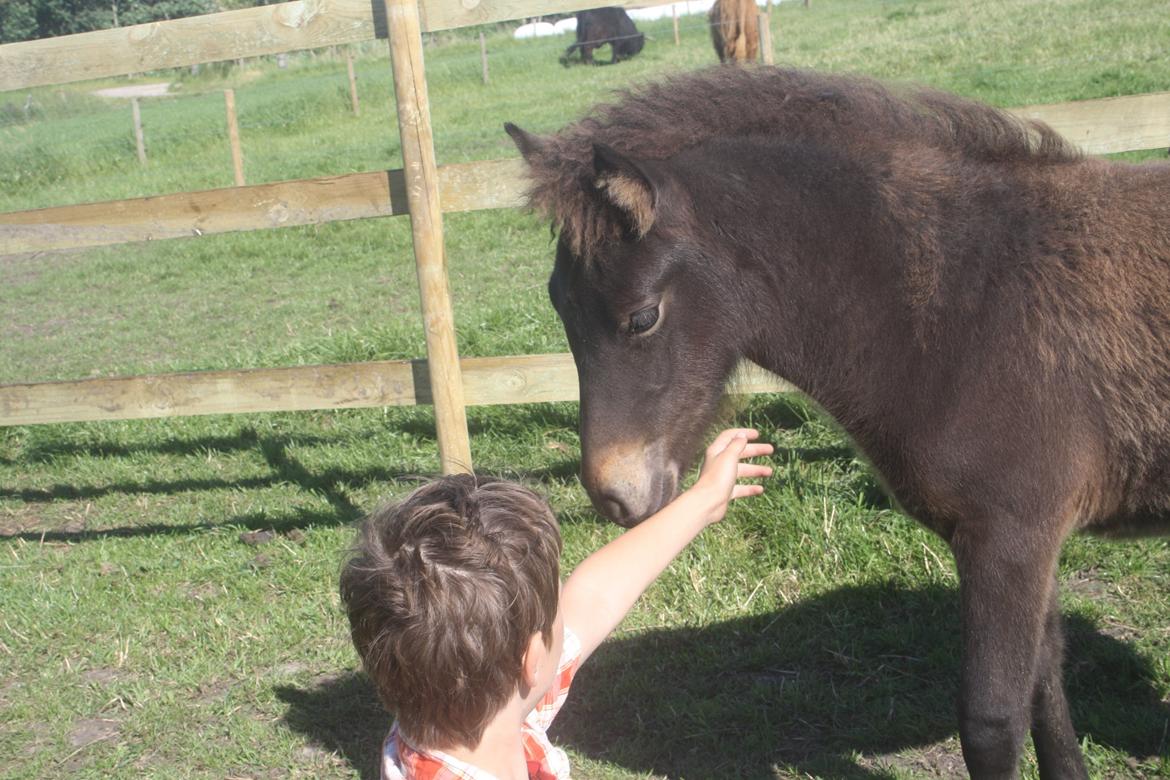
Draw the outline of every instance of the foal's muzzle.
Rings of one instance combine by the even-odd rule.
[[[587,449],[583,456],[582,481],[597,511],[616,524],[626,527],[634,526],[658,510],[673,498],[677,490],[679,478],[679,465],[667,460],[665,442],[659,440],[649,444],[642,442],[623,442],[595,450]]]

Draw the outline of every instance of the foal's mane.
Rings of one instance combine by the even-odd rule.
[[[662,160],[711,139],[751,135],[782,135],[794,141],[805,139],[842,146],[854,143],[916,143],[966,158],[991,162],[1057,162],[1079,159],[1078,151],[1043,123],[1022,120],[998,109],[929,88],[915,87],[893,90],[869,78],[818,73],[804,70],[718,66],[621,92],[617,101],[596,106],[590,115],[543,139],[540,147],[527,156],[533,184],[529,191],[530,205],[551,218],[578,255],[590,254],[600,243],[617,237],[621,230],[593,183],[593,145],[599,142],[635,159]]]

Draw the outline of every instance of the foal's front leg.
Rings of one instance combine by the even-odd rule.
[[[1044,631],[1038,658],[1032,704],[1032,734],[1041,778],[1067,778],[1071,780],[1087,780],[1087,773],[1066,700],[1063,681],[1063,662],[1064,646],[1063,619],[1060,613],[1057,584],[1052,584]]]
[[[963,651],[959,710],[961,743],[968,770],[975,780],[1017,778],[1021,750],[1032,719],[1033,695],[1046,627],[1060,539],[1041,539],[1040,525],[1027,526],[996,519],[957,528],[950,542],[959,568]]]

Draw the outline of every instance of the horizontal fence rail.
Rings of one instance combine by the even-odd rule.
[[[105,421],[233,413],[294,411],[431,404],[433,400],[426,360],[384,361],[284,368],[194,372],[0,386],[0,425],[14,425],[90,421]],[[460,359],[466,404],[473,406],[564,401],[578,401],[578,380],[572,357],[568,353]],[[753,364],[742,363],[730,387],[733,393],[794,392],[797,388]]]
[[[263,56],[298,50],[353,43],[388,37],[383,4],[378,0],[297,0],[290,2],[5,45],[0,46],[0,92],[49,85],[60,84],[226,60]],[[597,0],[423,0],[418,4],[422,31],[433,31],[597,7]],[[627,7],[665,4],[674,0],[607,0],[607,4]]]
[[[140,72],[370,40],[376,36],[372,0],[297,0],[297,1],[17,43],[0,46],[0,91],[126,75]]]
[[[409,214],[402,170],[391,170],[274,183],[0,214],[0,254],[95,246],[398,215]],[[1149,94],[1011,109],[1017,116],[1044,121],[1087,152],[1095,154],[1162,148],[1170,145],[1170,92]],[[521,206],[526,182],[523,164],[517,159],[456,164],[440,167],[440,201],[444,213]]]
[[[1170,91],[1138,95],[1023,107],[1010,110],[1017,116],[1044,121],[1063,136],[1091,154],[1104,154],[1165,148],[1170,147]]]
[[[50,208],[0,214],[0,255],[147,241],[409,214],[403,170],[395,170],[371,172]],[[439,170],[441,206],[447,213],[523,205],[523,165],[519,159],[442,166]]]

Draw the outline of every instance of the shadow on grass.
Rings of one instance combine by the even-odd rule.
[[[293,485],[306,492],[323,497],[330,505],[331,511],[299,510],[292,516],[277,518],[260,512],[226,517],[220,522],[176,524],[147,524],[97,529],[35,529],[3,535],[34,541],[84,541],[110,537],[122,538],[144,536],[185,534],[221,526],[241,526],[251,529],[269,529],[279,532],[311,526],[332,526],[352,523],[364,515],[364,510],[353,503],[347,495],[346,486],[362,486],[377,482],[401,482],[416,483],[428,478],[424,475],[378,468],[360,470],[328,469],[315,472],[306,467],[288,452],[292,443],[301,441],[301,437],[257,436],[247,430],[231,440],[242,442],[259,451],[272,471],[270,476],[231,480],[203,479],[125,483],[86,487],[56,485],[49,489],[0,490],[0,498],[14,498],[30,503],[87,499],[115,493],[138,494],[175,494],[199,491],[234,489],[256,489],[285,484]],[[197,447],[191,454],[207,451]]]
[[[840,778],[882,778],[894,776],[883,762],[928,774],[945,774],[941,766],[959,767],[955,705],[959,667],[957,592],[939,587],[908,589],[889,584],[842,588],[778,612],[696,628],[661,629],[608,640],[581,671],[553,732],[554,741],[583,755],[640,773],[678,777],[773,778],[776,764],[793,773]],[[1157,694],[1152,663],[1126,644],[1101,633],[1083,617],[1066,617],[1069,648],[1067,678],[1076,726],[1096,743],[1142,759],[1158,753],[1170,710]],[[343,756],[366,778],[376,778],[378,749],[388,723],[365,675],[349,672],[306,690],[282,686],[275,692],[289,705],[284,719],[290,727]],[[950,739],[951,753],[941,764],[936,743]],[[912,758],[919,749],[932,755],[920,762]]]
[[[202,458],[211,453],[254,451],[264,459],[270,473],[246,477],[119,480],[96,484],[59,483],[47,487],[25,488],[10,483],[0,487],[0,499],[13,499],[32,505],[64,501],[87,501],[113,495],[174,495],[227,490],[255,491],[285,485],[326,500],[330,508],[292,509],[284,516],[261,512],[230,516],[210,522],[180,523],[151,523],[91,529],[73,520],[64,525],[44,523],[35,511],[24,525],[0,525],[0,537],[35,541],[80,542],[98,539],[187,534],[222,526],[240,526],[251,530],[270,529],[279,532],[310,526],[344,526],[361,518],[368,507],[358,507],[351,498],[354,489],[380,483],[404,485],[408,488],[437,475],[382,467],[313,469],[302,462],[293,454],[298,447],[326,446],[344,447],[348,437],[361,436],[361,432],[336,435],[297,432],[263,433],[246,424],[234,435],[194,436],[169,440],[128,443],[117,440],[116,435],[79,442],[46,441],[29,447],[8,465],[51,463],[55,460],[73,458],[79,460],[78,474],[102,474],[102,461],[156,455]],[[576,430],[576,409],[557,404],[481,410],[470,418],[472,434],[522,438],[536,431]],[[509,478],[545,484],[576,479],[580,459],[570,452],[568,457],[534,468],[506,472]],[[419,448],[436,448],[433,428],[412,414],[394,426],[420,437]]]
[[[226,453],[254,448],[259,437],[254,428],[245,425],[236,435],[200,436],[184,438],[176,438],[155,442],[139,442],[128,445],[110,441],[82,442],[63,440],[43,441],[29,447],[21,459],[33,463],[48,463],[63,457],[81,457],[108,458],[147,454],[180,455],[206,455],[209,451]],[[322,437],[297,436],[297,443],[310,444],[322,443],[329,440]]]
[[[0,489],[0,498],[11,498],[30,503],[46,503],[62,500],[81,500],[98,498],[113,494],[154,494],[161,495],[232,489],[244,490],[269,488],[280,484],[291,483],[308,490],[319,492],[339,482],[354,485],[364,485],[379,482],[418,481],[427,477],[406,472],[379,468],[359,470],[329,469],[312,473],[286,460],[271,475],[236,479],[208,479],[148,480],[140,482],[120,482],[98,486],[58,484],[48,488]]]
[[[364,780],[378,780],[380,776],[380,750],[391,723],[391,718],[383,708],[368,677],[363,673],[348,672],[319,680],[309,689],[286,685],[275,687],[276,696],[288,705],[284,719],[289,728],[311,738],[313,742],[344,757]]]
[[[763,402],[757,413],[759,417],[769,422],[775,430],[798,430],[810,421],[822,416],[813,403],[799,395],[776,395]]]
[[[473,437],[487,434],[504,438],[522,438],[536,429],[552,430],[567,429],[575,433],[578,425],[577,407],[574,402],[527,404],[473,407],[469,409],[468,424],[469,434]],[[436,434],[433,420],[429,418],[412,417],[395,423],[395,428],[420,439],[434,441]]]
[[[259,436],[248,429],[238,437],[179,442],[165,448],[169,452],[202,455],[211,447],[234,449],[253,448],[261,454],[272,473],[264,476],[235,479],[208,479],[150,480],[87,486],[57,484],[49,488],[23,489],[0,488],[0,498],[16,499],[30,504],[93,499],[112,494],[136,494],[170,495],[199,491],[263,489],[280,485],[291,485],[307,493],[322,497],[330,504],[330,511],[298,509],[293,515],[281,517],[258,513],[229,516],[218,522],[175,524],[154,523],[96,529],[80,528],[34,528],[11,532],[0,526],[0,538],[20,538],[29,541],[57,541],[80,542],[98,539],[183,534],[225,526],[240,526],[253,530],[267,529],[280,532],[312,526],[334,526],[354,523],[365,515],[365,509],[356,505],[349,497],[349,489],[377,483],[397,483],[413,486],[436,476],[383,468],[311,470],[290,454],[290,447],[306,442],[302,436]],[[573,459],[559,462],[547,467],[517,472],[514,476],[519,479],[545,483],[576,478],[580,460]],[[116,457],[130,455],[137,451],[134,447],[106,447],[90,444],[79,448],[94,457]],[[148,451],[160,451],[158,445],[145,445]]]

